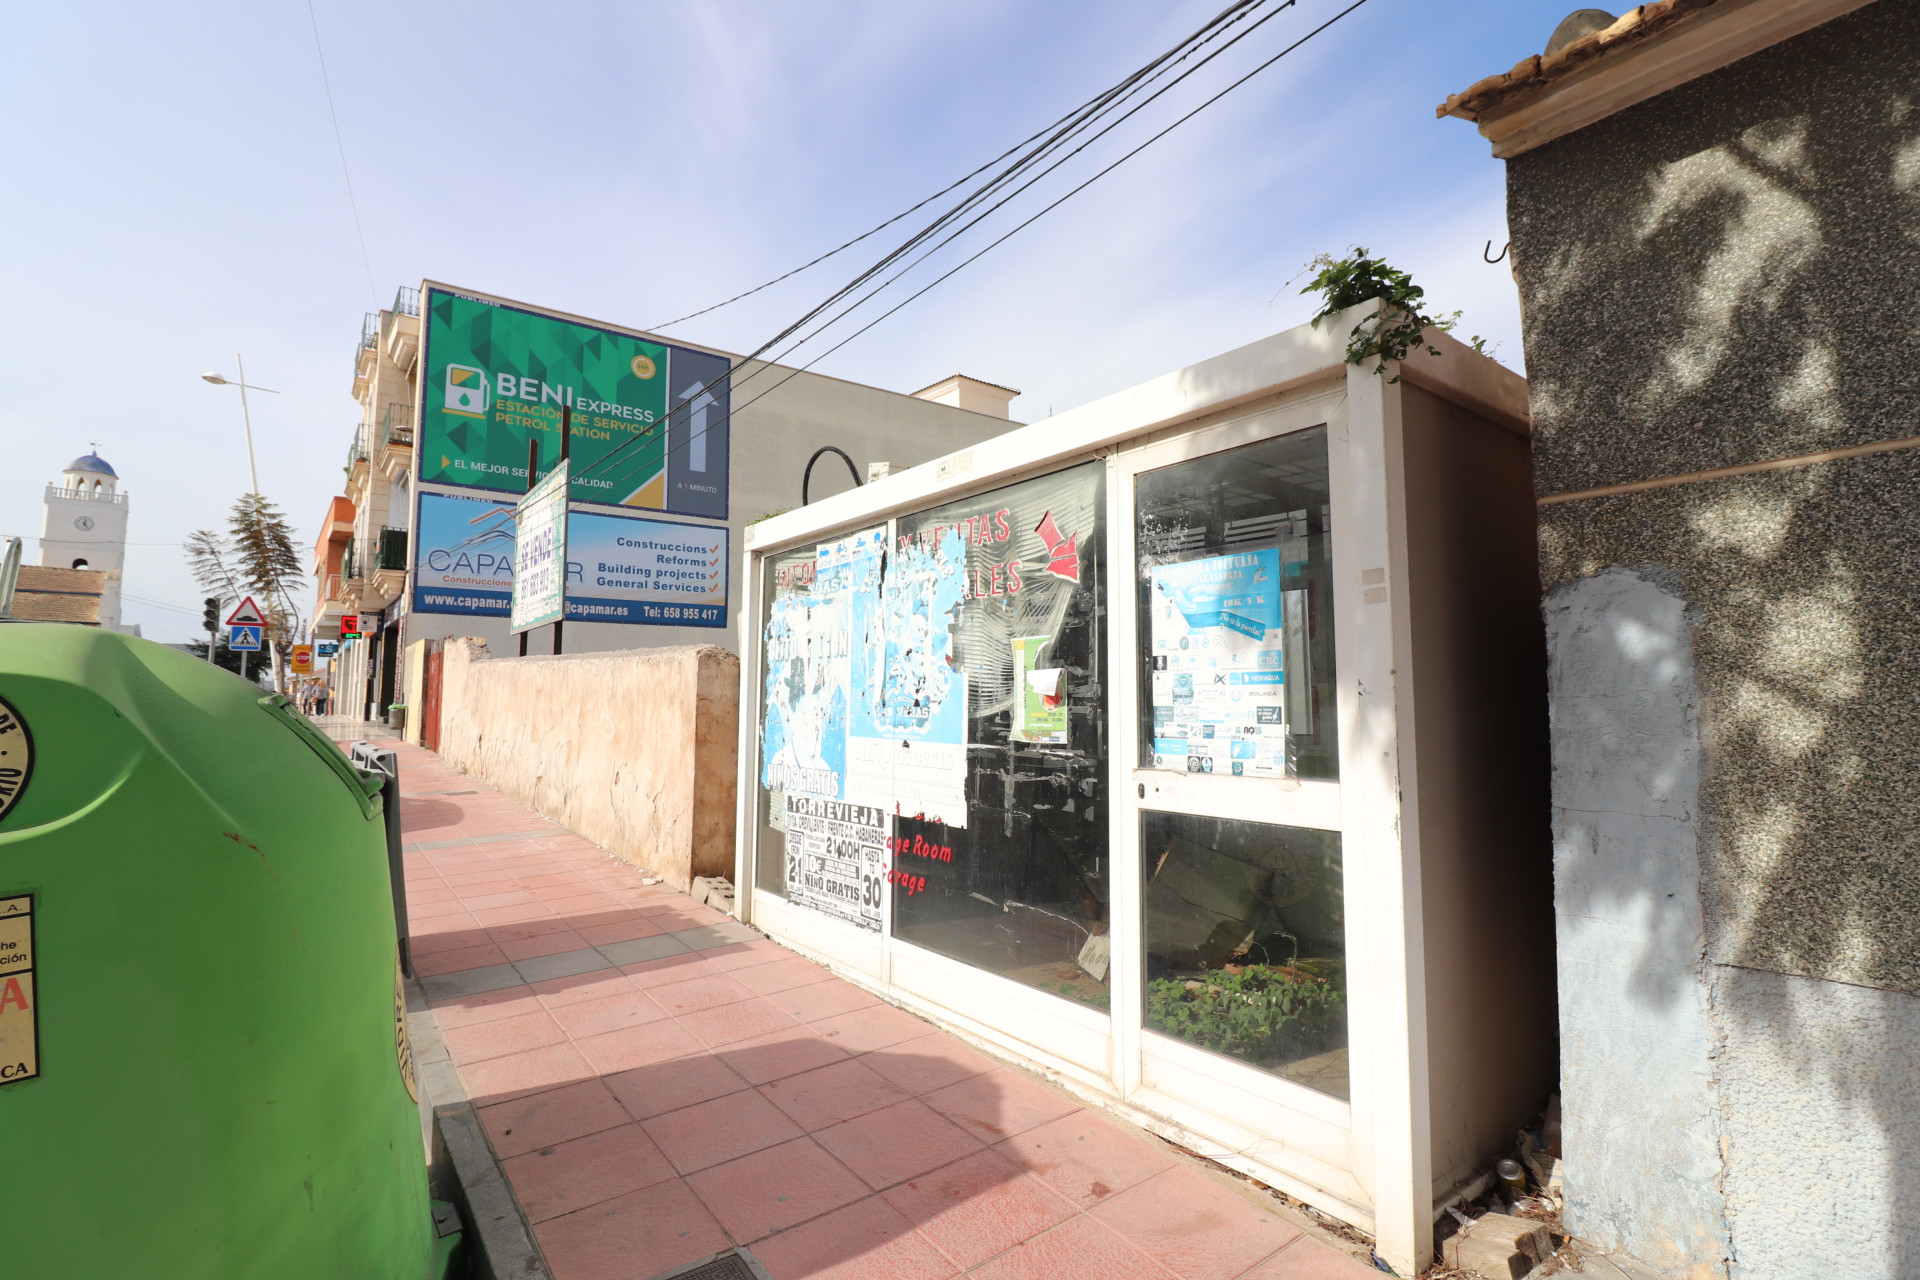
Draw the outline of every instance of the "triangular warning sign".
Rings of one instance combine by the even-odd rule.
[[[267,623],[251,596],[246,596],[225,621],[228,627],[239,626],[262,627]]]

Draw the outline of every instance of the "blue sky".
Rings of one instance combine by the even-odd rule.
[[[163,641],[196,636],[198,595],[177,546],[190,529],[217,524],[248,483],[237,396],[198,379],[244,352],[251,380],[282,392],[253,400],[261,483],[310,544],[352,438],[351,357],[363,314],[425,275],[626,325],[652,326],[778,274],[937,190],[1141,64],[1216,12],[1223,1],[998,3],[383,4],[314,0],[374,280],[363,265],[304,2],[31,7],[10,15],[0,137],[7,396],[0,400],[0,534],[39,534],[42,486],[95,440],[132,495],[127,595],[126,616]],[[908,392],[957,370],[1022,389],[1013,416],[1028,422],[1304,321],[1311,307],[1287,282],[1314,253],[1361,242],[1412,272],[1434,302],[1520,367],[1517,302],[1507,269],[1481,263],[1482,243],[1504,241],[1503,169],[1470,125],[1431,114],[1443,96],[1541,49],[1565,5],[1372,0],[1341,23],[820,366],[820,371]],[[1002,215],[1011,223],[1344,5],[1303,0]],[[766,293],[670,332],[726,350],[751,350],[870,260],[874,241]]]

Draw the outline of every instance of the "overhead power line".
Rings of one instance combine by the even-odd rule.
[[[1366,0],[1357,0],[1275,54],[1238,78],[1021,222],[841,341],[818,355],[806,364],[786,371],[785,376],[740,404],[729,404],[729,417],[779,388],[796,375],[811,368],[820,361],[954,275],[1102,178],[1204,110],[1277,63],[1365,4]],[[1090,101],[1093,104],[1106,104],[1106,107],[1089,115],[1084,108],[1069,115],[1083,117],[1065,130],[1055,129],[1054,139],[1065,141],[1127,96],[1121,87],[1140,84],[1144,75],[1151,79],[1150,69],[1167,64],[1170,59],[1183,60],[1192,50],[1196,37],[1201,37],[1200,44],[1210,42],[1213,37],[1206,34],[1213,31],[1216,35],[1224,18],[1236,22],[1264,0],[1248,0],[1246,3],[1237,3],[1175,48],[1121,82],[1121,84]],[[978,202],[972,195],[837,291],[827,301],[813,308],[800,320],[782,330],[734,366],[738,370],[744,368],[745,364],[761,358],[769,349],[800,329],[815,317],[946,224],[952,221],[957,212],[962,211]],[[1005,204],[1032,185],[1033,183],[1113,127],[1204,65],[1207,62],[1295,1],[1289,0],[1166,86],[1111,123],[1109,126],[1012,191],[985,212],[928,251],[929,254],[980,222],[981,219]],[[791,345],[786,349],[791,352],[888,286],[928,256],[925,253],[904,269]],[[988,191],[1002,186],[1011,177],[1031,166],[1035,159],[1057,148],[1044,145],[1002,172],[1000,175],[979,190]],[[578,474],[583,477],[599,470],[642,438],[636,435],[584,468]],[[769,361],[747,374],[746,377],[730,381],[735,391],[761,374],[781,367]],[[671,424],[674,413],[681,412],[691,404],[683,405],[680,410],[670,407],[661,426],[665,427]],[[690,447],[691,441],[685,442],[676,449],[670,443],[663,460],[680,450]],[[875,228],[875,232],[900,219],[892,219]]]
[[[1166,53],[1114,86],[1109,88],[945,187],[898,214],[805,263],[774,278],[725,300],[659,325],[651,326],[650,331],[659,332],[699,316],[711,313],[787,280],[863,241],[959,188],[1027,146],[1073,122],[1085,113],[1111,101],[1114,96],[1137,82],[1155,68],[1188,55],[1180,52],[1203,34],[1229,24],[1266,0],[1237,0],[1229,8]]]
[[[338,120],[312,0],[306,0],[331,120],[348,196],[370,292],[370,298],[375,308],[379,308],[379,292],[376,285],[352,182],[342,135]]]

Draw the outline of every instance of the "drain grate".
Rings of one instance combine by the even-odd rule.
[[[771,1280],[770,1276],[748,1249],[742,1248],[710,1256],[655,1276],[651,1280]]]

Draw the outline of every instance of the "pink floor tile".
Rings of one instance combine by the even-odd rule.
[[[596,1074],[579,1051],[569,1044],[556,1044],[526,1052],[464,1065],[458,1069],[476,1105],[483,1105],[585,1079]]]
[[[717,968],[730,972],[753,968],[778,960],[794,958],[794,953],[774,942],[763,938],[710,949],[702,954]]]
[[[1077,1111],[1058,1120],[1032,1128],[1001,1143],[998,1150],[1084,1209],[1089,1208],[1179,1163],[1164,1147],[1129,1133],[1087,1111]]]
[[[644,989],[650,989],[656,986],[686,981],[694,978],[720,976],[721,972],[704,962],[697,953],[682,952],[654,959],[621,966],[619,971],[633,978],[636,984]]]
[[[792,959],[778,959],[749,967],[729,970],[730,976],[757,994],[768,996],[795,988],[827,981],[833,977],[827,970],[806,960],[796,958]]]
[[[717,975],[678,982],[649,986],[648,993],[661,1007],[676,1016],[737,1002],[748,998],[753,994],[740,983],[722,975]]]
[[[892,1006],[878,1004],[812,1023],[820,1034],[834,1041],[837,1046],[850,1053],[861,1053],[923,1036],[932,1029],[930,1024]]]
[[[919,1234],[901,1215],[877,1198],[868,1198],[779,1234],[755,1246],[754,1253],[776,1280],[942,1280],[957,1273],[953,1262]]]
[[[534,894],[524,890],[515,890],[469,895],[465,895],[463,899],[469,910],[477,913],[494,908],[526,904],[535,901]]]
[[[695,1056],[669,1060],[620,1073],[605,1078],[610,1090],[632,1116],[642,1120],[744,1090],[748,1084],[715,1058]]]
[[[682,1175],[698,1171],[801,1136],[801,1131],[787,1116],[758,1094],[749,1089],[653,1117],[641,1125]]]
[[[1239,1280],[1379,1280],[1380,1272],[1371,1266],[1337,1250],[1318,1240],[1304,1236],[1244,1274]]]
[[[761,1093],[809,1131],[820,1130],[906,1099],[904,1093],[857,1060],[847,1060],[759,1086]]]
[[[546,1010],[538,1009],[523,1014],[444,1029],[443,1039],[454,1061],[462,1065],[524,1052],[560,1042],[567,1036]]]
[[[758,1085],[844,1060],[847,1055],[810,1029],[797,1024],[768,1035],[733,1043],[715,1051],[715,1058],[724,1062],[750,1083]]]
[[[608,970],[596,970],[580,974],[540,981],[532,985],[531,989],[545,1007],[556,1008],[569,1004],[582,1003],[637,991],[637,987],[618,971]]]
[[[843,980],[833,979],[826,982],[809,984],[778,992],[766,998],[784,1012],[803,1022],[816,1022],[880,1004],[878,998]]]
[[[860,1060],[903,1090],[916,1095],[930,1092],[995,1068],[998,1064],[942,1032],[933,1033],[863,1055]]]
[[[998,1068],[925,1095],[923,1100],[986,1143],[992,1144],[1079,1109],[1071,1099],[1045,1088],[1006,1068]]]
[[[715,1048],[776,1033],[797,1025],[789,1016],[758,997],[682,1015],[679,1019],[681,1024],[696,1035],[707,1048]]]
[[[416,975],[424,977],[505,963],[506,956],[492,942],[479,945],[462,947],[415,957],[414,968]]]
[[[816,1132],[816,1140],[876,1191],[924,1173],[981,1150],[979,1142],[938,1113],[915,1100],[907,1100]]]
[[[512,941],[530,939],[553,933],[565,933],[568,929],[568,922],[555,918],[544,918],[495,928],[488,931],[490,940],[503,945]]]
[[[632,940],[658,934],[662,931],[655,925],[643,918],[636,917],[628,920],[616,920],[605,923],[585,924],[577,926],[577,931],[591,946]]]
[[[672,1059],[701,1053],[704,1047],[688,1030],[671,1020],[662,1021],[598,1035],[575,1042],[580,1052],[599,1074],[609,1074]]]
[[[984,1151],[889,1189],[882,1197],[962,1267],[973,1267],[1073,1216],[1074,1209],[995,1152]]]
[[[558,1280],[632,1280],[681,1266],[730,1247],[717,1222],[684,1183],[673,1179],[537,1225],[534,1230]]]
[[[1094,1276],[1102,1280],[1169,1280],[1171,1273],[1137,1249],[1084,1214],[1019,1245],[968,1272],[981,1280],[1085,1280]]]
[[[475,995],[458,997],[433,1005],[433,1016],[442,1031],[497,1019],[529,1013],[540,1009],[542,1005],[526,986],[516,986]]]
[[[687,1183],[735,1240],[747,1243],[863,1198],[868,1193],[863,1183],[811,1140],[803,1137],[688,1176]]]
[[[629,1123],[629,1117],[603,1081],[593,1078],[512,1101],[482,1108],[478,1113],[498,1155],[504,1159]]]
[[[598,999],[565,1003],[552,1008],[552,1016],[570,1038],[578,1040],[627,1028],[646,1025],[666,1018],[667,1014],[644,993],[630,988],[625,991]]]
[[[591,944],[574,932],[563,929],[533,937],[502,942],[498,944],[509,960],[529,959],[588,948]]]
[[[486,931],[478,927],[469,915],[462,918],[446,917],[434,922],[435,926],[432,930],[413,934],[410,939],[410,952],[415,959],[457,949],[488,945],[494,941]]]
[[[489,928],[553,918],[553,914],[540,904],[531,903],[480,909],[473,912],[474,918],[478,923]]]
[[[674,1177],[672,1165],[638,1126],[630,1123],[507,1159],[502,1164],[531,1222],[540,1222]]]
[[[1268,1213],[1192,1169],[1179,1165],[1106,1200],[1090,1213],[1185,1280],[1229,1280],[1300,1237],[1301,1230],[1272,1213]]]

